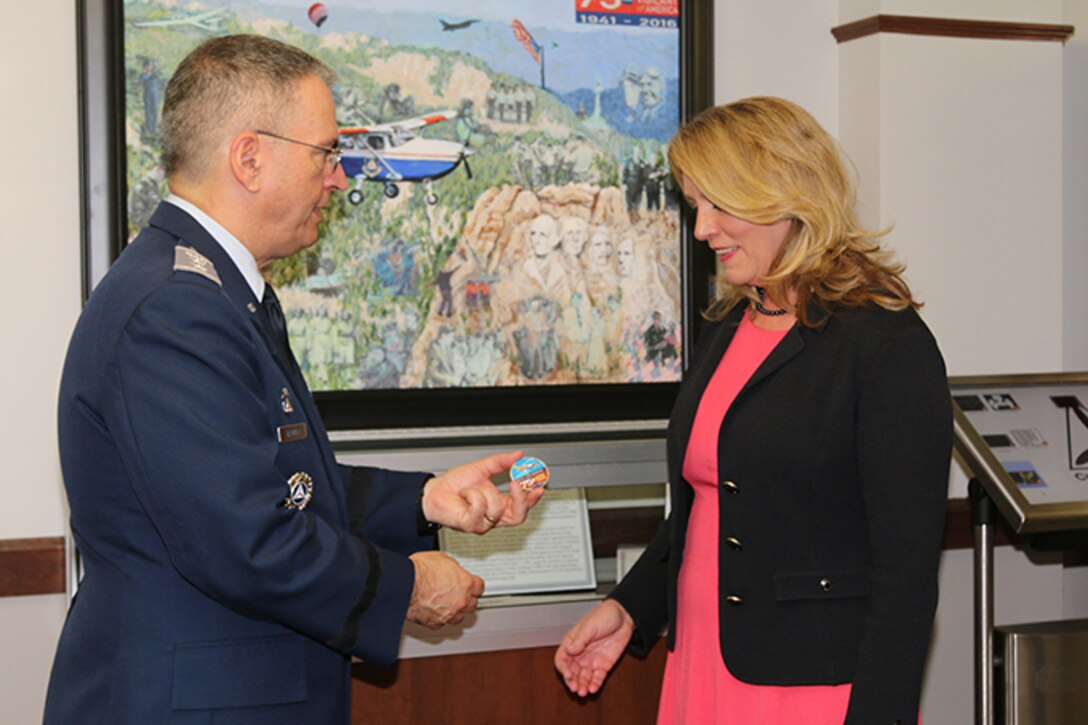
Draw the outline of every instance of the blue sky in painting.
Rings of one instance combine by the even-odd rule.
[[[265,17],[287,20],[305,31],[321,34],[353,32],[386,39],[390,44],[437,48],[468,53],[484,60],[495,70],[536,82],[540,76],[539,66],[514,38],[509,25],[514,18],[521,20],[545,50],[547,86],[555,92],[564,93],[593,88],[599,81],[604,87],[615,86],[627,66],[642,70],[651,66],[659,70],[667,81],[678,80],[679,34],[677,30],[587,26],[575,22],[576,0],[337,0],[325,3],[330,16],[319,29],[310,23],[305,13],[312,3],[308,0],[203,0],[207,6],[227,6],[248,20]],[[481,21],[462,30],[444,33],[438,19],[455,22],[476,18]]]

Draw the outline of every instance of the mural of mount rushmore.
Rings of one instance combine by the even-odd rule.
[[[678,126],[678,31],[577,27],[568,2],[500,0],[481,10],[472,23],[442,14],[438,2],[339,2],[318,27],[306,15],[307,3],[214,0],[185,4],[164,0],[131,0],[125,3],[126,120],[130,232],[136,233],[167,189],[160,169],[157,115],[163,88],[176,64],[194,45],[213,34],[257,31],[300,46],[330,64],[340,75],[334,91],[344,146],[370,155],[348,193],[335,195],[317,246],[266,271],[284,303],[293,349],[314,391],[676,381],[681,372],[681,278],[679,212],[663,148]],[[395,146],[413,137],[446,142],[465,153],[452,170],[440,178],[377,183],[363,174],[395,163]],[[383,130],[382,145],[358,129]],[[424,128],[412,121],[431,116]]]

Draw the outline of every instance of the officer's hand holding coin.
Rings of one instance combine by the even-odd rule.
[[[493,528],[516,526],[524,522],[530,509],[544,496],[544,487],[527,490],[519,485],[511,485],[508,493],[501,492],[492,482],[491,477],[505,472],[523,457],[520,451],[497,454],[452,468],[430,480],[424,487],[421,503],[423,514],[427,521],[466,532],[484,534]]]

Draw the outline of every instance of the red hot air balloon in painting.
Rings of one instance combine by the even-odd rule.
[[[319,28],[326,20],[328,16],[328,12],[326,6],[322,3],[315,3],[308,9],[308,18]]]

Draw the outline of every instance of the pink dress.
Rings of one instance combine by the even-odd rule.
[[[661,725],[765,725],[805,723],[809,725],[841,725],[846,717],[851,685],[775,686],[746,684],[735,678],[724,664],[719,644],[718,573],[718,497],[717,454],[720,427],[726,412],[740,390],[788,331],[762,331],[745,314],[738,330],[700,400],[683,465],[683,476],[694,488],[694,497],[679,578],[675,649],[668,654],[657,722]]]

